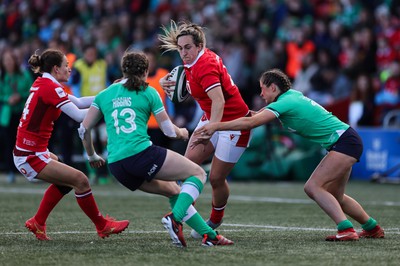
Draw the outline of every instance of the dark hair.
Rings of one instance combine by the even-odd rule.
[[[144,78],[145,74],[149,67],[149,62],[145,54],[141,52],[128,52],[124,54],[124,55],[121,61],[121,69],[124,77],[127,78],[127,82],[124,85],[128,90],[133,91],[138,91],[146,89],[148,86],[148,84]]]
[[[35,54],[31,55],[30,59],[28,61],[29,65],[30,65],[34,73],[41,73],[46,72],[50,73],[52,70],[54,66],[61,66],[65,55],[59,50],[55,49],[46,49],[41,55]]]
[[[260,82],[268,87],[269,86],[273,83],[278,87],[282,94],[290,89],[292,85],[290,80],[288,76],[278,69],[272,69],[268,71],[267,71],[262,74],[260,78]]]

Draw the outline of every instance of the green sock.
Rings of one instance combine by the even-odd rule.
[[[174,218],[177,222],[181,222],[183,218],[186,214],[186,212],[189,206],[194,202],[192,197],[188,194],[184,193],[180,193],[178,197],[174,206],[172,210],[173,216],[174,214]]]
[[[203,189],[204,186],[202,182],[198,178],[194,176],[191,176],[185,180],[182,185],[182,191],[186,185],[190,185],[194,187],[200,194]]]
[[[215,239],[217,234],[216,233],[210,226],[208,226],[201,216],[196,212],[191,218],[186,221],[187,226],[188,225],[201,235],[207,234],[210,238]]]
[[[337,229],[340,231],[351,228],[353,228],[353,224],[348,220],[344,220],[342,221],[337,225]]]
[[[363,229],[367,231],[371,230],[375,228],[377,224],[377,221],[371,217],[370,217],[366,223],[361,225]]]
[[[181,222],[183,218],[186,214],[187,210],[192,203],[196,200],[198,196],[201,192],[203,188],[203,185],[201,181],[197,178],[193,176],[192,176],[185,180],[185,181],[182,185],[181,193],[180,193],[172,210],[172,212],[176,221]]]

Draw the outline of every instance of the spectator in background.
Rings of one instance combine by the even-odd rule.
[[[399,51],[400,47],[400,20],[398,12],[396,18],[395,13],[395,9],[393,9],[394,14],[390,12],[389,6],[384,4],[380,4],[375,10],[374,14],[376,23],[375,22],[374,32],[376,36],[382,36],[388,41],[390,46],[394,48],[395,50]],[[397,6],[397,10],[399,9]]]
[[[364,26],[352,32],[352,38],[354,42],[356,49],[355,61],[356,74],[363,73],[372,74],[376,72],[376,47],[375,36],[371,29]]]
[[[357,78],[352,89],[351,96],[351,100],[349,108],[349,123],[351,127],[356,128],[360,126],[374,126],[374,111],[375,107],[374,98],[374,89],[372,84],[372,80],[368,75],[364,74],[360,74]]]
[[[310,78],[311,88],[307,95],[309,98],[324,106],[332,104],[334,100],[331,81],[328,75],[332,68],[334,68],[334,64],[335,60],[332,55],[328,49],[318,49],[316,53],[316,62],[318,66],[318,69],[314,75]]]
[[[388,40],[383,36],[379,36],[377,39],[377,46],[376,57],[377,69],[378,73],[382,73],[384,71],[389,68],[390,65],[397,57],[396,51],[390,45]]]
[[[257,89],[259,85],[255,82],[258,78],[266,69],[273,68],[286,69],[287,56],[285,48],[285,43],[282,39],[278,38],[272,39],[270,46],[268,40],[264,39],[259,41],[256,47],[254,63],[252,66],[252,78],[249,82],[250,86],[246,89],[251,92],[252,96],[251,102],[247,104],[251,105],[251,109],[255,109],[254,106],[259,106],[260,99]]]
[[[93,43],[87,43],[83,49],[83,57],[76,60],[73,66],[72,73],[71,83],[74,88],[75,94],[80,97],[93,96],[97,95],[98,93],[106,88],[108,82],[107,77],[107,64],[105,60],[99,56],[97,46]],[[92,131],[95,144],[98,150],[102,152],[104,158],[107,158],[107,153],[106,149],[107,143],[107,137],[104,120],[102,119]],[[108,183],[108,171],[104,168],[100,168],[98,173],[87,164],[87,169],[89,172],[89,177],[91,182]]]
[[[391,110],[399,107],[400,103],[400,63],[397,59],[396,61],[392,62],[389,68],[381,74],[381,79],[382,85],[378,92],[376,93],[375,98],[375,103],[379,109],[379,121],[382,122],[385,115]]]
[[[286,45],[287,58],[286,73],[288,74],[289,78],[294,79],[301,68],[301,61],[303,57],[307,54],[314,52],[315,48],[314,44],[308,37],[302,27],[298,27],[291,30],[290,35],[291,33],[291,40],[288,41]]]
[[[309,95],[308,94],[312,89],[311,78],[315,75],[318,70],[318,66],[315,60],[315,58],[314,53],[310,53],[302,57],[302,62],[300,71],[297,74],[293,82],[293,89],[300,91],[305,95]]]
[[[107,85],[107,65],[105,60],[99,57],[97,48],[94,43],[89,43],[84,46],[83,51],[83,58],[77,59],[73,65],[72,74],[72,84],[79,87],[79,96],[84,97],[97,95],[101,91],[105,89]]]
[[[0,136],[4,147],[1,148],[2,156],[4,159],[5,165],[5,169],[8,173],[7,180],[10,183],[14,183],[17,170],[14,165],[12,156],[12,152],[16,139],[17,129],[24,105],[29,93],[29,90],[33,80],[31,75],[26,69],[21,66],[21,63],[12,48],[6,48],[0,56]]]
[[[314,32],[312,38],[312,40],[315,46],[319,48],[329,49],[331,42],[331,38],[329,34],[328,27],[325,20],[323,19],[318,19],[314,21]]]
[[[159,52],[154,48],[146,47],[144,50],[145,55],[146,55],[149,62],[149,65],[147,81],[150,86],[156,89],[160,96],[165,107],[168,100],[169,100],[166,96],[166,94],[160,85],[159,80],[170,72],[167,70],[159,66],[158,62],[158,58]],[[153,144],[159,146],[167,148],[169,145],[170,140],[162,131],[159,127],[157,122],[153,114],[149,117],[148,125],[147,123],[148,128],[147,132]],[[168,105],[170,106],[173,104],[171,103]],[[185,125],[181,125],[182,127]]]
[[[340,41],[340,48],[339,52],[335,58],[336,58],[339,64],[339,65],[347,75],[351,77],[355,77],[357,76],[356,71],[357,73],[356,66],[356,52],[357,54],[356,48],[352,40],[351,36],[346,34],[346,35],[341,36]]]

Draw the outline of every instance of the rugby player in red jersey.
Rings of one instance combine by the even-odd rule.
[[[183,22],[176,23],[171,20],[171,25],[163,28],[164,33],[158,37],[162,43],[161,47],[169,51],[178,51],[185,68],[188,91],[200,106],[204,114],[196,128],[200,127],[210,122],[230,121],[241,117],[250,116],[250,110],[242,98],[238,88],[233,81],[223,63],[222,59],[215,53],[207,48],[205,35],[202,27],[193,23]],[[207,144],[190,148],[193,137],[190,140],[184,156],[195,162],[201,164],[213,154],[209,176],[209,180],[212,187],[212,209],[208,223],[213,229],[217,228],[222,222],[229,195],[229,187],[226,179],[229,174],[249,144],[250,138],[250,130],[236,131],[216,131]],[[168,74],[160,80],[161,87],[168,92],[175,82],[167,80]],[[194,230],[191,235],[196,238],[200,237]]]
[[[95,225],[98,235],[102,238],[119,233],[126,229],[129,224],[128,220],[118,221],[108,216],[103,217],[98,208],[93,196],[87,176],[82,172],[61,162],[57,156],[48,150],[48,143],[52,133],[54,122],[63,112],[78,122],[82,122],[94,97],[86,97],[78,98],[66,93],[61,83],[68,81],[71,71],[66,57],[60,50],[47,49],[41,55],[33,54],[28,61],[34,72],[41,75],[35,81],[30,89],[30,94],[25,104],[18,128],[16,145],[13,152],[15,166],[29,181],[41,180],[52,184],[45,192],[36,214],[25,222],[25,226],[40,240],[50,240],[46,233],[46,221],[50,213],[63,197],[73,189],[79,206]],[[89,155],[89,161],[93,161],[99,157],[95,154]]]

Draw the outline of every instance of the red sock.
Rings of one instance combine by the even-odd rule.
[[[210,221],[215,224],[217,224],[221,222],[224,215],[224,212],[226,205],[225,205],[221,207],[217,207],[213,205],[212,208],[212,210],[210,216]]]
[[[80,207],[84,212],[92,221],[95,225],[97,229],[101,229],[105,227],[106,221],[100,212],[98,208],[94,198],[91,190],[89,190],[81,194],[75,194],[77,201]]]
[[[35,215],[35,219],[40,225],[44,225],[50,213],[53,209],[63,197],[64,196],[57,187],[53,184],[51,184],[45,192],[41,201],[38,209],[36,214]]]

